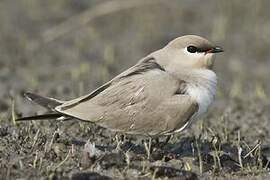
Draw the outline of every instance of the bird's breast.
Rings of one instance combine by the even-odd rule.
[[[189,83],[188,82],[186,91],[198,104],[199,108],[196,116],[198,116],[206,112],[210,104],[212,103],[216,93],[216,88],[217,80],[216,75],[213,71],[205,73],[205,71],[202,76],[195,82]]]

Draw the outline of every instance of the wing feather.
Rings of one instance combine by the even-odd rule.
[[[152,58],[145,58],[137,64],[88,95],[79,98],[56,107],[56,111],[79,119],[96,123],[106,128],[117,131],[121,131],[133,134],[142,134],[153,135],[170,133],[184,126],[197,111],[197,103],[189,96],[185,94],[185,82],[181,80],[176,79],[168,73]]]
[[[66,102],[62,104],[57,109],[62,111],[73,107],[83,102],[91,99],[96,96],[100,93],[102,92],[112,85],[116,84],[120,80],[124,78],[127,78],[131,76],[137,75],[150,70],[157,69],[163,71],[165,71],[155,60],[153,57],[149,56],[150,57],[147,57],[138,62],[135,66],[132,67],[120,74],[110,81],[101,86],[89,94],[80,97]]]

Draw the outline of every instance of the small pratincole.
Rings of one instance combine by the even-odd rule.
[[[191,35],[186,35],[175,39],[163,48],[152,53],[143,58],[136,64],[89,94],[69,101],[62,101],[51,98],[44,97],[31,93],[25,93],[26,97],[32,101],[50,110],[51,113],[35,116],[19,118],[17,121],[27,120],[50,119],[64,119],[75,118],[81,120],[90,122],[117,132],[150,136],[168,135],[179,132],[188,127],[191,122],[207,111],[214,98],[216,90],[217,78],[213,68],[215,54],[224,51],[219,47],[214,45],[207,40],[199,36]]]

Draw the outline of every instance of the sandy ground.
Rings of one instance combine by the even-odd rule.
[[[17,0],[1,0],[0,5],[0,168],[1,179],[143,179],[167,179],[270,179],[269,169],[270,151],[270,105],[269,96],[270,92],[269,49],[270,45],[269,2],[260,0],[254,1],[239,0],[207,1],[203,3],[199,0],[162,2],[158,1],[108,1],[102,0],[80,1],[62,0],[55,1]],[[23,91],[31,91],[57,98],[67,100],[90,92],[136,62],[142,57],[163,46],[172,39],[185,34],[197,34],[208,38],[225,49],[225,53],[217,57],[215,70],[219,78],[218,92],[214,103],[207,114],[184,132],[174,136],[166,146],[160,147],[153,142],[153,152],[149,155],[145,149],[148,139],[141,137],[118,135],[89,123],[72,120],[63,122],[59,121],[36,121],[16,123],[14,119],[21,116],[45,113],[45,111],[22,98]]]

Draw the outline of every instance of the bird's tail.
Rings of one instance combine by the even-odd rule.
[[[57,113],[50,113],[52,114],[47,114],[39,115],[24,117],[16,119],[16,121],[26,121],[30,120],[28,121],[33,120],[44,120],[57,119],[65,116],[61,115],[63,114]]]
[[[51,112],[46,114],[40,115],[31,116],[27,117],[24,117],[16,119],[16,121],[37,120],[41,120],[58,119],[65,120],[70,118],[58,112],[55,112],[55,107],[56,107],[64,103],[64,101],[60,101],[52,98],[40,96],[40,95],[28,92],[27,91],[24,95],[27,99],[31,101],[36,103],[41,106],[44,107],[50,111]]]
[[[63,104],[64,102],[53,98],[45,97],[39,95],[34,93],[26,92],[24,95],[27,99],[38,104],[39,105],[48,109],[49,110],[55,111],[54,110],[55,107]]]

